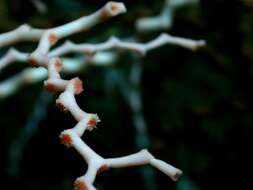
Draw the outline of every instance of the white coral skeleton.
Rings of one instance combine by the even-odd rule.
[[[87,113],[80,108],[77,103],[75,97],[83,91],[82,82],[78,77],[67,80],[61,78],[60,72],[77,72],[85,63],[90,62],[97,65],[109,64],[115,60],[116,52],[101,52],[117,48],[135,52],[143,56],[149,51],[168,43],[181,46],[193,50],[195,50],[205,45],[205,41],[201,40],[195,40],[172,36],[168,34],[163,34],[148,43],[125,42],[115,37],[111,37],[108,41],[98,44],[78,44],[68,41],[62,45],[52,50],[49,49],[60,39],[67,37],[75,33],[87,30],[100,22],[112,17],[127,12],[123,3],[113,2],[108,2],[105,6],[89,16],[85,16],[64,25],[47,29],[37,29],[25,24],[12,31],[6,33],[0,34],[0,47],[10,45],[22,41],[33,41],[38,42],[37,48],[31,53],[24,53],[12,48],[0,59],[0,70],[15,61],[30,63],[34,67],[39,68],[28,68],[19,74],[0,83],[0,97],[6,97],[13,93],[22,85],[26,83],[31,83],[44,80],[44,85],[47,90],[51,92],[59,92],[60,94],[56,101],[56,103],[59,108],[70,112],[77,122],[76,126],[63,131],[60,135],[61,142],[68,147],[73,147],[84,159],[88,165],[88,169],[84,175],[75,180],[75,190],[95,190],[94,182],[97,174],[110,168],[114,168],[134,166],[149,164],[161,171],[175,181],[182,175],[182,171],[167,163],[154,157],[150,152],[144,149],[137,153],[126,156],[115,158],[104,158],[89,147],[81,138],[86,130],[93,130],[100,120],[97,114]],[[79,52],[86,53],[92,57],[88,60],[84,60],[82,57],[74,60],[61,57],[70,52]],[[107,61],[98,60],[100,55],[105,56]]]

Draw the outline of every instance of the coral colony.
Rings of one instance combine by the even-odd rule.
[[[37,48],[31,53],[24,53],[12,48],[0,60],[0,70],[13,62],[17,61],[29,63],[33,68],[27,68],[21,73],[5,81],[1,82],[0,87],[0,97],[5,97],[13,93],[22,85],[26,83],[31,83],[44,80],[44,87],[50,92],[55,93],[59,93],[56,103],[60,110],[69,111],[77,122],[75,127],[65,130],[60,135],[60,141],[67,147],[73,147],[84,159],[88,166],[86,173],[75,180],[74,185],[76,190],[96,190],[93,184],[97,174],[111,168],[116,168],[133,166],[149,164],[161,171],[175,181],[181,176],[182,171],[161,160],[155,158],[148,150],[144,149],[137,153],[126,156],[115,158],[104,158],[89,147],[81,138],[86,130],[92,131],[100,121],[98,114],[88,113],[82,110],[78,105],[76,101],[75,96],[80,94],[83,90],[82,81],[77,77],[68,80],[61,78],[60,72],[78,72],[88,61],[96,65],[103,65],[110,64],[115,57],[113,52],[105,54],[104,50],[119,49],[131,51],[143,56],[149,51],[166,44],[172,44],[195,50],[205,45],[204,40],[194,40],[176,37],[164,33],[153,40],[144,44],[135,42],[124,42],[116,37],[112,37],[105,42],[98,44],[78,44],[68,41],[52,50],[51,47],[59,40],[76,33],[85,31],[95,25],[112,17],[126,12],[125,4],[117,2],[108,2],[106,5],[91,15],[82,17],[76,20],[54,28],[44,29],[37,29],[25,24],[12,31],[6,33],[0,34],[0,47],[10,45],[22,41],[33,41],[38,42]],[[86,53],[90,58],[85,60],[81,58],[73,60],[62,56],[70,52],[81,53]],[[147,29],[147,19],[144,24],[140,24],[143,20],[139,22],[139,28],[143,28]],[[105,60],[101,61],[98,56],[104,56]]]

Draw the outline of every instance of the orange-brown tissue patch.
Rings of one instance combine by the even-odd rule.
[[[55,61],[55,64],[54,65],[57,72],[60,72],[62,70],[62,66],[63,66],[61,61],[58,57]]]
[[[109,168],[107,165],[103,165],[98,169],[97,174],[99,174],[110,169]]]
[[[59,111],[66,112],[67,110],[67,108],[61,103],[56,101],[56,107],[57,107],[61,110]]]
[[[80,94],[83,90],[83,86],[82,81],[78,78],[76,78],[74,82],[75,95],[76,94]]]
[[[89,118],[88,124],[87,122],[88,127],[95,127],[97,124],[97,119],[95,118],[91,118],[90,120]]]
[[[68,147],[70,147],[72,144],[72,139],[70,135],[68,134],[64,134],[64,133],[60,135],[60,137],[61,143]]]
[[[101,20],[102,22],[106,20],[110,17],[115,16],[118,12],[119,7],[118,7],[117,3],[111,2],[106,9],[104,9],[101,16]]]
[[[47,91],[52,93],[53,92],[57,92],[58,90],[56,86],[52,84],[48,83],[47,82],[44,86]]]
[[[118,13],[118,7],[116,3],[112,3],[111,6],[111,11],[115,14],[117,11]]]
[[[77,179],[74,184],[75,188],[75,190],[89,190],[89,189],[85,183],[85,182],[79,179]]]
[[[34,59],[32,58],[28,60],[28,62],[31,66],[36,67],[38,66],[38,62]]]
[[[57,35],[53,33],[50,33],[48,37],[49,43],[52,45],[56,43],[58,39]]]

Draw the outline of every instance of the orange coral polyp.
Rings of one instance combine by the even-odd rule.
[[[54,63],[56,71],[59,72],[62,70],[63,65],[60,59],[59,58],[55,60],[55,65]]]
[[[70,135],[66,134],[62,134],[60,135],[61,143],[68,147],[70,147],[72,144],[72,139]]]
[[[85,183],[85,182],[79,179],[77,179],[74,184],[75,188],[75,190],[89,190],[89,189]]]
[[[52,84],[48,83],[47,83],[45,84],[44,85],[45,89],[49,92],[57,92],[58,90],[56,86]]]
[[[49,42],[51,45],[55,44],[58,40],[58,38],[56,34],[52,33],[50,33],[48,37]]]
[[[97,170],[97,174],[99,174],[110,169],[109,168],[107,165],[103,165]]]
[[[95,127],[97,124],[97,119],[95,118],[91,118],[88,122],[88,124],[87,122],[88,127]]]
[[[83,85],[82,81],[78,78],[75,78],[74,85],[75,94],[80,94],[83,90]]]
[[[38,66],[38,62],[34,59],[32,58],[28,60],[28,63],[33,67],[37,67]]]

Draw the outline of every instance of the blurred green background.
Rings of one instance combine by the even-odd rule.
[[[183,170],[184,174],[176,184],[163,174],[149,166],[119,169],[112,169],[98,176],[94,185],[100,189],[136,189],[163,190],[168,189],[183,190],[250,189],[251,179],[252,156],[252,134],[253,114],[252,110],[253,40],[253,0],[202,0],[198,3],[180,7],[175,11],[173,26],[168,30],[145,33],[138,33],[134,26],[137,17],[157,15],[165,2],[158,0],[129,0],[124,1],[128,9],[127,13],[111,19],[104,23],[98,25],[86,33],[80,33],[69,37],[76,42],[101,42],[114,35],[124,38],[134,37],[144,42],[151,40],[162,32],[167,32],[174,35],[189,38],[207,40],[207,47],[195,52],[171,45],[166,45],[151,52],[145,57],[139,58],[127,52],[122,53],[117,64],[109,67],[100,67],[92,66],[77,74],[84,82],[84,92],[77,99],[81,107],[86,111],[98,114],[102,121],[98,124],[98,129],[84,136],[85,142],[105,157],[120,156],[135,152],[146,147],[158,158],[162,159]],[[59,141],[58,136],[63,129],[73,127],[76,123],[70,114],[63,114],[56,108],[54,102],[58,95],[51,95],[44,91],[41,83],[25,86],[14,95],[0,101],[0,176],[1,188],[28,190],[73,190],[73,181],[85,172],[87,166],[74,149],[66,149]],[[0,32],[8,32],[23,23],[28,23],[33,26],[46,28],[59,25],[95,11],[108,1],[102,0],[43,0],[47,8],[46,13],[40,13],[30,0],[0,0]],[[137,130],[133,123],[134,113],[113,78],[115,72],[128,82],[133,62],[141,64],[142,72],[140,84],[131,87],[142,94],[142,115],[145,119],[147,130],[142,133]],[[0,72],[0,80],[7,78],[28,65],[16,63]],[[15,47],[21,50],[32,51],[37,43],[19,43]],[[0,55],[4,54],[9,47],[0,49]]]

